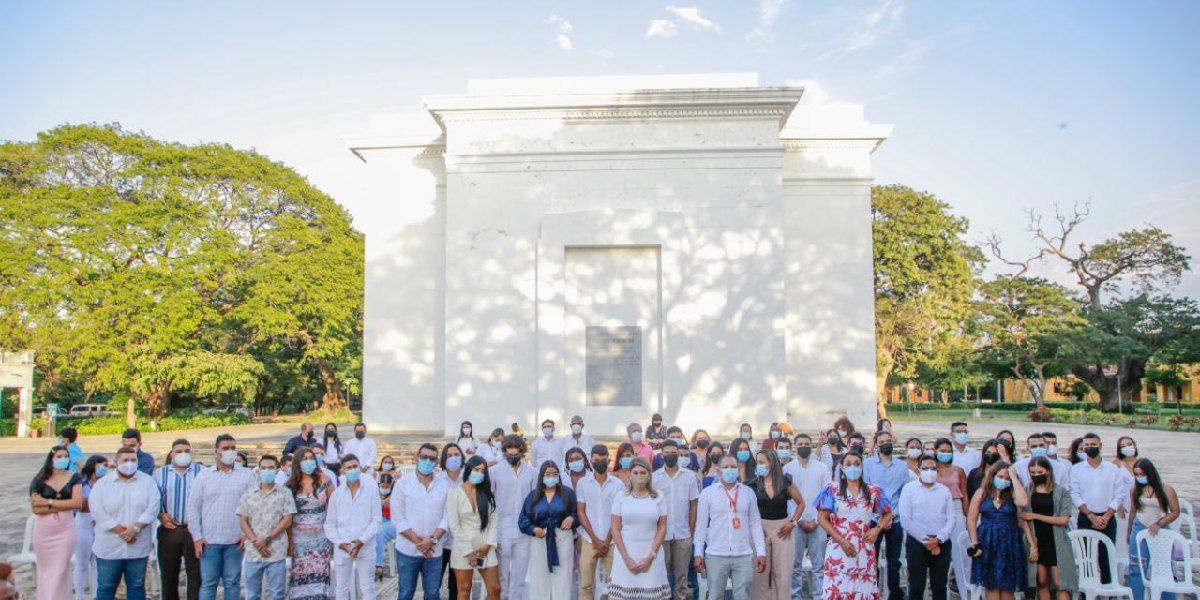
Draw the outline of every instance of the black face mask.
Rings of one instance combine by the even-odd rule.
[[[1085,454],[1090,458],[1097,458],[1100,454],[1100,448],[1092,446],[1094,447],[1089,447],[1084,450]]]
[[[860,444],[854,443],[849,446],[850,451],[861,454],[864,447]]]
[[[665,465],[672,468],[676,467],[678,463],[679,457],[677,454],[663,454],[662,458]]]
[[[593,469],[596,473],[600,473],[602,474],[606,472],[608,468],[608,460],[596,460],[591,462]]]
[[[1037,475],[1031,475],[1031,479],[1033,483],[1039,485],[1044,484],[1047,480],[1047,475],[1043,474]]]
[[[987,453],[983,455],[983,460],[984,464],[990,465],[996,463],[999,459],[999,453]]]
[[[795,450],[798,457],[805,459],[810,458],[812,451],[812,447],[800,447]]]
[[[879,449],[880,454],[886,456],[892,455],[894,448],[893,443],[888,442],[880,444]]]
[[[703,438],[696,441],[696,446],[700,449],[706,449],[709,445],[709,439]]]
[[[355,431],[355,438],[361,440],[365,438],[365,431]]]
[[[720,461],[723,457],[723,454],[720,453],[712,454],[710,452],[709,457],[711,464],[715,465],[719,465]]]
[[[505,455],[505,459],[509,464],[514,466],[518,464],[521,460],[521,455]]]
[[[336,430],[332,429],[327,429],[325,432],[325,436],[328,438],[333,438],[337,436]]]

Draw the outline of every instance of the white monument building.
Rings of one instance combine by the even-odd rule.
[[[806,429],[829,425],[839,415],[870,423],[875,414],[870,155],[890,133],[890,126],[865,123],[860,106],[799,104],[801,87],[760,87],[756,74],[472,80],[465,94],[424,96],[422,101],[440,133],[417,137],[380,131],[347,142],[367,165],[383,208],[421,213],[421,218],[368,224],[363,389],[365,421],[374,430],[457,430],[462,420],[472,420],[478,436],[516,421],[528,432],[549,417],[565,432],[567,419],[580,413],[594,435],[623,433],[625,424],[661,413],[667,423],[728,435],[748,421],[762,437],[770,421],[785,421]]]

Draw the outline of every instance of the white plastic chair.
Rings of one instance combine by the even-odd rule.
[[[1090,530],[1079,529],[1068,533],[1072,546],[1073,555],[1077,571],[1078,589],[1084,594],[1085,600],[1091,600],[1099,596],[1124,597],[1135,600],[1131,588],[1116,583],[1117,577],[1116,551],[1113,543],[1102,533]],[[1100,547],[1106,548],[1109,570],[1115,580],[1107,584],[1101,583],[1100,554]]]
[[[1193,558],[1200,558],[1200,540],[1197,535],[1197,526],[1194,513],[1193,505],[1188,501],[1179,497],[1180,516],[1167,526],[1180,534],[1188,541],[1189,552]],[[1200,567],[1200,563],[1196,563],[1196,566]]]
[[[1130,551],[1128,538],[1125,534],[1128,529],[1128,521],[1129,517],[1127,512],[1127,517],[1113,516],[1116,523],[1116,558],[1117,570],[1115,573],[1118,581],[1125,583],[1128,569],[1130,565],[1129,557]]]
[[[964,558],[963,563],[966,574],[965,580],[969,582],[973,559],[966,551],[971,545],[969,532],[963,530],[956,538],[954,543],[956,547],[961,549]],[[982,588],[976,584],[968,583],[967,587],[965,600],[982,600],[984,597],[984,592]],[[960,597],[962,596],[960,589]]]
[[[1164,592],[1172,592],[1178,594],[1190,594],[1200,596],[1200,587],[1193,583],[1192,578],[1193,557],[1186,550],[1189,546],[1188,540],[1177,532],[1169,529],[1160,529],[1157,535],[1151,536],[1148,530],[1139,531],[1134,542],[1141,548],[1145,542],[1148,555],[1139,564],[1149,600],[1158,600]],[[1176,564],[1182,567],[1182,580],[1176,580],[1175,569]],[[1181,560],[1174,560],[1173,550],[1177,545],[1180,549]],[[1145,565],[1148,561],[1151,573],[1146,573]]]
[[[33,577],[36,582],[37,559],[33,546],[33,536],[35,524],[35,516],[31,515],[26,520],[23,539],[20,552],[9,557],[8,562],[13,566],[14,570],[21,565],[30,565],[33,570]]]

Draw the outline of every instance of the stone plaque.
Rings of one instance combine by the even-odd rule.
[[[642,406],[642,330],[640,326],[622,326],[610,327],[588,326],[586,330],[586,402],[588,406]]]

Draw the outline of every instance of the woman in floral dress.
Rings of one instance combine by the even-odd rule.
[[[310,449],[303,449],[297,453],[292,473],[286,485],[292,491],[297,507],[289,532],[290,547],[289,554],[292,558],[289,598],[293,600],[324,600],[332,596],[332,589],[330,585],[330,567],[333,551],[332,543],[327,539],[324,530],[327,502],[334,490],[333,482],[318,469],[315,453]]]
[[[875,542],[881,532],[889,526],[893,518],[892,509],[885,494],[876,486],[864,484],[862,480],[862,456],[852,452],[844,455],[841,465],[843,475],[837,483],[831,483],[820,494],[815,502],[820,524],[829,536],[823,567],[822,598],[826,600],[847,600],[880,599]]]

